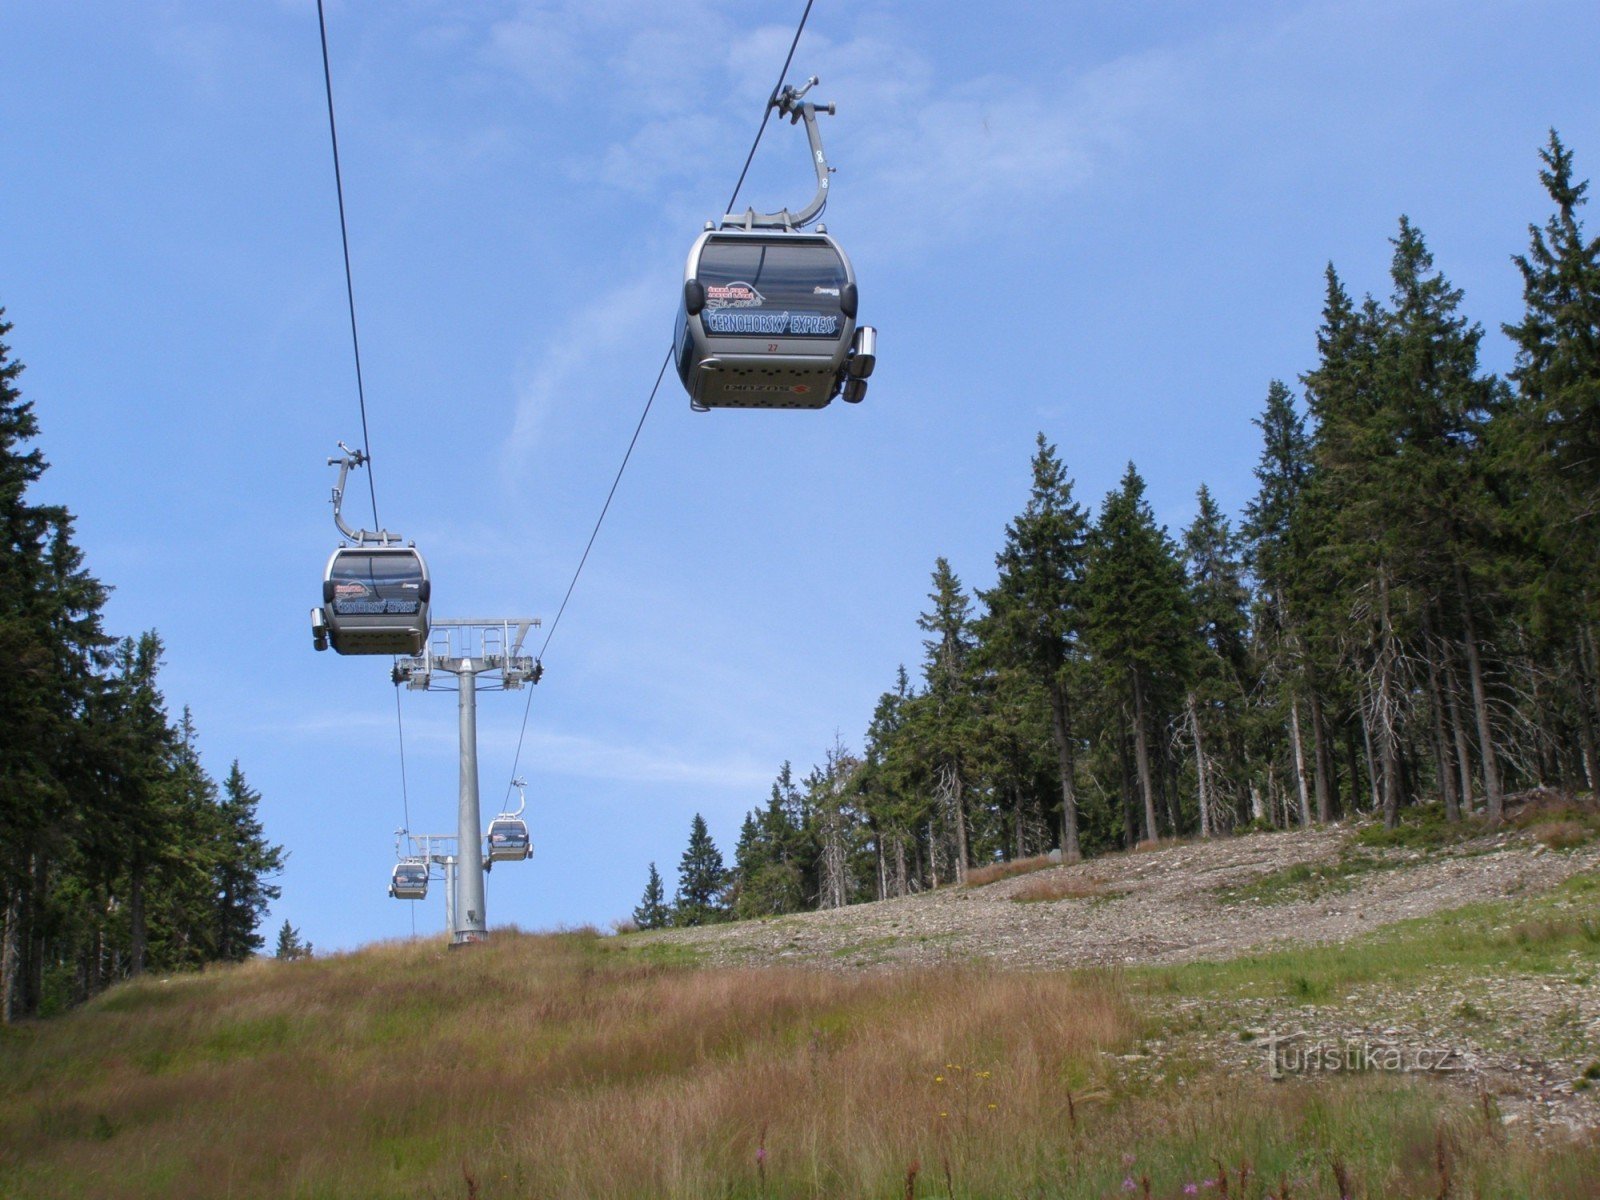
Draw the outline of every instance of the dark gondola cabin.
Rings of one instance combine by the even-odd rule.
[[[389,891],[391,897],[399,899],[425,899],[429,880],[429,869],[427,864],[419,860],[409,860],[398,863],[393,869]]]
[[[836,242],[825,233],[724,229],[703,232],[689,253],[677,329],[676,366],[694,408],[820,408],[826,406],[853,375],[865,380],[872,365],[863,359],[852,366],[858,292],[850,262]]]
[[[314,636],[318,650],[329,644],[341,655],[418,655],[427,643],[430,588],[425,562],[414,547],[390,546],[356,546],[337,549],[328,561],[323,584],[323,602],[320,625],[313,614]]]
[[[529,833],[525,822],[519,818],[503,814],[491,821],[487,838],[490,860],[495,862],[502,861],[521,861],[530,857],[532,851]]]

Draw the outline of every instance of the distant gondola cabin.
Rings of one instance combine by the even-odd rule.
[[[487,841],[491,861],[521,861],[529,857],[532,851],[529,833],[525,822],[518,817],[502,815],[495,818],[490,824]]]
[[[408,860],[399,863],[393,868],[389,893],[391,897],[399,899],[426,899],[429,878],[429,869],[427,864],[419,860]]]

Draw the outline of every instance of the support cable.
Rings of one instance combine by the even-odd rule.
[[[334,170],[351,336],[362,433],[362,441],[375,529],[383,529],[378,513],[368,417],[365,398],[347,223],[337,136],[330,61],[323,0],[316,0],[332,156]],[[406,831],[410,829],[409,803],[404,740],[403,715],[399,693],[396,688],[395,698],[404,820]],[[415,907],[412,905],[412,931],[415,936]]]
[[[348,234],[337,138],[330,64],[323,1],[317,0],[317,8],[336,189],[350,323],[363,441],[373,514],[374,528],[382,528],[378,515],[372,459],[372,448],[369,433],[358,335]]]
[[[669,348],[594,527],[556,615],[547,631],[539,652],[535,657],[536,673],[542,670],[542,659],[559,623],[600,530],[665,374],[666,368],[673,358],[673,348]],[[803,11],[751,147],[732,193],[722,211],[732,212],[781,90],[815,0],[807,0]],[[530,687],[515,752],[511,780],[517,778],[531,708],[532,692]],[[512,785],[508,783],[506,797],[508,802]]]
[[[723,208],[723,213],[733,213],[734,206],[769,120],[771,111],[776,107],[779,95],[813,4],[814,0],[808,0],[774,88],[771,93],[755,138],[728,203]]]

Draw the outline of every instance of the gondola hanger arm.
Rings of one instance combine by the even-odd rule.
[[[750,207],[742,214],[726,214],[721,221],[721,228],[766,229],[781,229],[788,231],[803,228],[815,220],[826,207],[831,169],[828,165],[816,119],[818,111],[835,116],[836,108],[832,102],[820,107],[803,98],[820,80],[813,75],[798,89],[791,85],[782,86],[768,101],[768,110],[775,108],[793,124],[804,121],[817,182],[817,191],[810,203],[796,214],[784,209],[774,213],[758,214]]]
[[[343,455],[327,458],[327,465],[340,467],[338,479],[332,490],[331,500],[335,524],[343,536],[358,546],[374,543],[382,546],[397,545],[402,541],[401,535],[384,530],[370,531],[351,528],[342,517],[342,503],[349,471],[353,468],[359,468],[369,461],[368,457],[362,450],[353,450],[340,440],[338,445]]]

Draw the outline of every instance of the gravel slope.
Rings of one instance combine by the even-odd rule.
[[[1388,924],[1491,899],[1540,895],[1575,874],[1600,869],[1600,844],[1552,852],[1525,835],[1510,832],[1430,852],[1361,849],[1366,869],[1325,888],[1289,890],[1265,902],[1249,892],[1251,883],[1296,865],[1332,867],[1349,851],[1354,829],[1335,827],[1180,844],[1055,867],[976,888],[947,887],[930,894],[762,921],[635,935],[641,940],[688,944],[709,964],[725,966],[807,965],[836,970],[892,969],[961,961],[1007,968],[1133,966],[1224,959],[1286,943],[1338,943]],[[1195,1062],[1233,1072],[1265,1072],[1267,1037],[1299,1034],[1296,1044],[1450,1047],[1452,1069],[1429,1076],[1463,1090],[1503,1122],[1538,1138],[1559,1131],[1600,1132],[1600,1081],[1587,1088],[1578,1079],[1600,1056],[1600,991],[1588,964],[1577,962],[1566,978],[1547,975],[1443,979],[1397,993],[1374,985],[1321,1005],[1294,1005],[1280,1000],[1139,998],[1160,1034],[1114,1067],[1120,1074],[1146,1076],[1194,1069]],[[1041,881],[1068,884],[1088,897],[1017,904],[1014,894]],[[1290,1076],[1284,1086],[1316,1086],[1316,1075]]]

